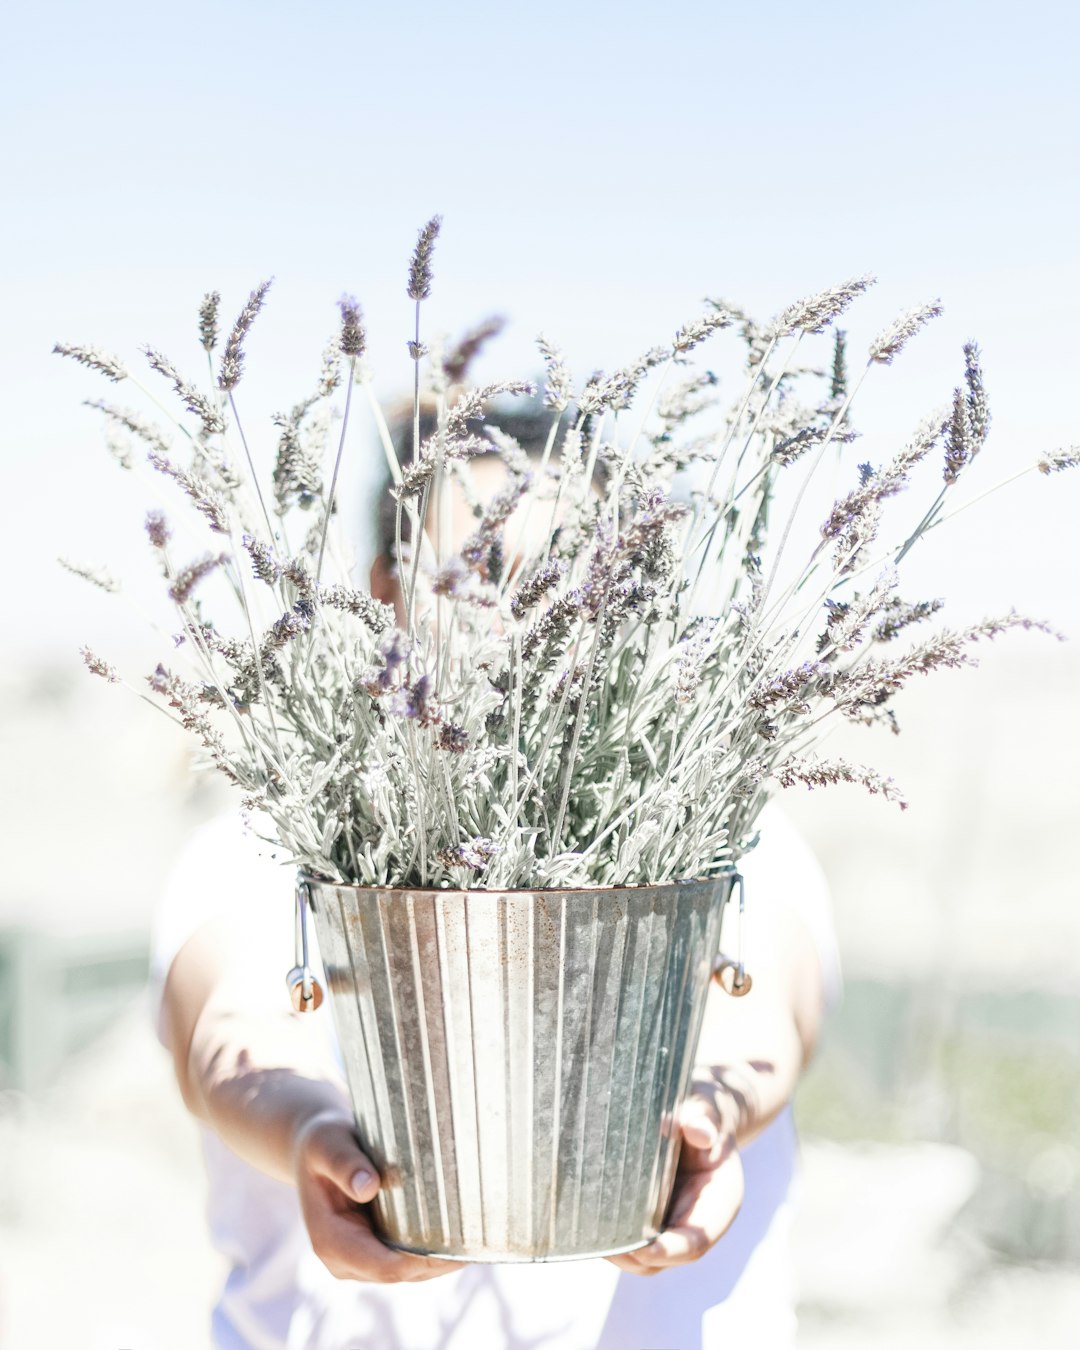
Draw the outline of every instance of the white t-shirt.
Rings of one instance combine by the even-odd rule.
[[[600,1259],[533,1265],[470,1265],[434,1281],[396,1286],[335,1280],[311,1250],[294,1188],[269,1177],[236,1156],[208,1127],[200,1126],[209,1185],[207,1214],[212,1241],[232,1265],[211,1322],[216,1350],[618,1350],[641,1347],[711,1350],[740,1342],[760,1350],[794,1346],[794,1298],[788,1237],[797,1170],[797,1142],[790,1106],[741,1151],[746,1198],[731,1228],[703,1259],[648,1279],[624,1273]],[[270,850],[228,813],[199,828],[182,851],[157,908],[152,938],[151,991],[159,1039],[167,1043],[159,1002],[169,966],[183,943],[204,921],[227,912],[251,937],[251,959],[277,965],[282,979],[293,962],[294,870],[274,861]],[[840,999],[841,977],[827,885],[820,866],[803,840],[774,805],[762,816],[762,845],[742,861],[748,898],[744,958],[753,972],[753,929],[769,922],[770,899],[785,894],[812,933],[820,953],[828,1006]],[[329,1006],[317,1014],[341,1064]],[[312,968],[322,977],[316,938],[311,924]]]

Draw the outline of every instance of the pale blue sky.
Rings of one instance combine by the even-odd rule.
[[[697,311],[702,294],[727,295],[766,315],[796,296],[867,269],[882,281],[851,321],[852,344],[863,343],[899,309],[940,295],[947,315],[861,398],[869,455],[879,457],[953,388],[964,338],[981,340],[995,417],[994,436],[971,481],[978,488],[1080,434],[1074,394],[1080,115],[1075,68],[1080,26],[1076,6],[1064,3],[755,4],[423,5],[192,3],[167,7],[102,0],[102,4],[40,3],[9,22],[0,82],[6,207],[0,217],[7,556],[32,553],[36,594],[12,597],[17,645],[63,651],[125,627],[88,599],[49,562],[58,550],[125,568],[142,564],[141,513],[121,492],[83,398],[104,393],[91,377],[49,355],[53,340],[92,341],[130,355],[150,340],[197,372],[192,317],[203,289],[220,287],[231,311],[264,274],[277,277],[271,303],[251,346],[253,414],[303,390],[343,289],[356,292],[365,306],[380,387],[393,390],[408,377],[403,266],[419,223],[436,209],[445,216],[430,323],[455,330],[497,309],[513,320],[491,373],[532,373],[532,338],[541,328],[562,340],[579,371],[628,359]],[[1075,523],[1080,512],[1080,479],[1033,477],[1008,502],[969,516],[923,563],[928,588],[982,613],[1016,603],[1080,632]]]

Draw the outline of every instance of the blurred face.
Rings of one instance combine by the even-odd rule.
[[[454,478],[442,489],[449,492],[442,521],[447,538],[440,538],[440,505],[434,493],[429,504],[425,533],[442,566],[459,551],[476,527],[476,519],[459,482]],[[531,512],[521,505],[512,513],[504,528],[511,574],[519,568],[524,557],[538,551],[542,535],[549,525],[550,504],[535,505]],[[475,458],[467,467],[474,497],[486,503],[503,488],[508,478],[507,467],[498,455]],[[404,617],[400,585],[391,561],[381,555],[373,562],[371,572],[371,594],[377,599],[394,606],[400,624]]]

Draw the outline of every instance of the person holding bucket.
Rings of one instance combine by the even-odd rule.
[[[281,982],[282,954],[291,951],[292,877],[228,812],[196,832],[175,866],[157,912],[151,960],[158,1036],[172,1055],[184,1103],[199,1121],[209,1182],[208,1215],[212,1238],[232,1266],[212,1321],[218,1350],[414,1350],[500,1347],[542,1350],[611,1350],[645,1346],[713,1347],[738,1334],[762,1347],[794,1345],[794,1301],[787,1239],[797,1177],[797,1151],[790,1099],[816,1044],[824,1011],[839,997],[840,975],[826,882],[809,849],[775,806],[761,816],[763,844],[742,861],[753,916],[745,958],[754,982],[750,997],[731,999],[714,980],[698,1047],[693,1091],[681,1118],[682,1153],[665,1229],[650,1245],[621,1256],[544,1265],[468,1265],[401,1252],[381,1243],[367,1209],[381,1182],[358,1140],[329,1009],[314,1017],[293,1013]],[[371,592],[392,604],[397,586],[382,521]],[[528,422],[499,416],[503,429],[530,450]],[[498,461],[481,459],[472,465],[476,477],[499,471]],[[326,984],[316,952],[312,968]]]

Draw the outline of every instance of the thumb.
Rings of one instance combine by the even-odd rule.
[[[702,1158],[714,1162],[719,1154],[722,1141],[721,1121],[715,1104],[702,1095],[695,1092],[683,1103],[679,1113],[679,1123],[684,1142]]]
[[[375,1167],[359,1145],[352,1126],[343,1119],[324,1119],[315,1120],[304,1133],[300,1143],[301,1158],[310,1171],[327,1178],[354,1201],[361,1203],[370,1202],[379,1191],[380,1181]]]

